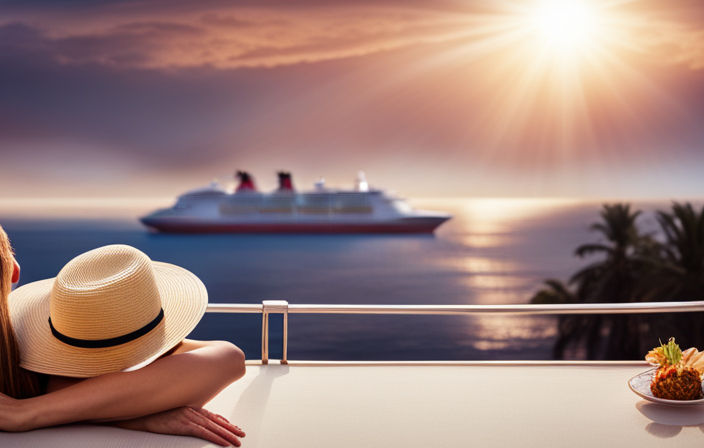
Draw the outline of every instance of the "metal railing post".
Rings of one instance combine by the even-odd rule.
[[[288,364],[287,356],[288,334],[288,303],[286,303],[285,310],[283,314],[283,354],[281,364]]]
[[[282,313],[284,318],[283,327],[283,352],[282,363],[287,364],[287,349],[288,327],[288,302],[281,300],[264,300],[262,304],[262,364],[268,364],[269,358],[269,313]]]
[[[263,303],[262,316],[262,352],[261,354],[262,364],[268,364],[268,325],[269,321],[268,316],[268,311],[264,301]]]

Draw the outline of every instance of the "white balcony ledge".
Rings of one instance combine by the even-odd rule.
[[[643,401],[629,390],[627,380],[649,367],[643,362],[594,363],[576,362],[359,363],[293,362],[284,366],[273,360],[267,365],[249,365],[246,376],[226,389],[206,407],[223,415],[247,431],[242,447],[462,447],[589,447],[632,446],[640,448],[670,446],[701,446],[704,439],[704,406],[667,407]],[[17,434],[0,433],[0,447],[126,447],[199,447],[214,446],[198,439],[150,434],[98,426],[72,425]]]

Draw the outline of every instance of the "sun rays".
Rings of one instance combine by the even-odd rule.
[[[538,3],[530,15],[531,24],[544,42],[545,46],[560,52],[572,52],[581,50],[599,39],[600,25],[600,18],[597,10],[592,3],[584,0],[543,0]]]
[[[482,114],[474,118],[486,136],[485,147],[501,152],[520,145],[531,147],[530,156],[534,163],[554,167],[585,156],[576,154],[592,147],[594,152],[609,151],[633,130],[632,118],[648,116],[646,109],[653,110],[665,93],[629,63],[640,54],[637,40],[632,37],[647,27],[647,20],[633,9],[633,1],[593,0],[537,0],[529,2],[496,2],[493,9],[475,21],[465,41],[447,49],[437,60],[447,64],[449,60],[471,60],[481,68],[482,75],[468,74],[473,84],[482,83],[487,91],[494,91],[485,102]],[[594,154],[595,163],[605,163],[599,154]],[[599,131],[605,126],[609,127],[609,133]]]

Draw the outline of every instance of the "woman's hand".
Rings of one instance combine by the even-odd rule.
[[[188,436],[196,437],[223,446],[241,446],[240,438],[245,437],[245,433],[238,427],[232,424],[226,419],[205,409],[196,407],[181,407],[175,409],[125,421],[115,422],[111,425],[127,429],[138,430],[161,434]],[[25,413],[21,401],[0,393],[0,431],[18,432],[33,429],[29,423],[24,417]]]
[[[163,434],[197,437],[221,446],[233,446],[238,447],[242,444],[239,439],[245,437],[245,433],[238,427],[232,424],[226,419],[203,408],[191,407],[181,407],[175,409],[130,420],[117,422],[111,425],[123,428]]]

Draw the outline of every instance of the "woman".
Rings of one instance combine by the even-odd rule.
[[[224,388],[244,375],[244,353],[231,343],[218,341],[202,342],[182,339],[199,321],[207,304],[207,294],[203,285],[193,274],[176,266],[151,261],[144,254],[128,246],[106,246],[76,257],[63,268],[57,277],[23,286],[10,295],[11,285],[19,280],[19,269],[6,234],[0,226],[0,393],[0,430],[20,431],[81,421],[103,422],[120,427],[159,433],[195,436],[223,446],[239,446],[244,433],[225,419],[201,408]]]

